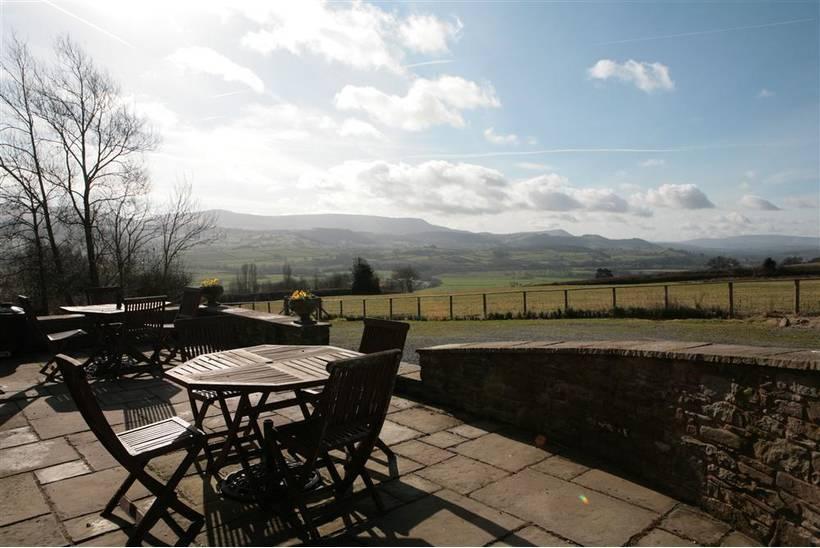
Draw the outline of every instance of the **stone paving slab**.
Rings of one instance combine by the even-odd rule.
[[[662,514],[673,508],[677,504],[675,500],[645,487],[604,471],[595,469],[582,474],[572,480],[576,483],[621,499],[642,507]]]
[[[77,459],[79,455],[62,437],[51,440],[43,441],[0,450],[0,477],[2,477],[46,467]]]
[[[21,427],[0,431],[0,449],[8,448],[35,442],[39,440],[38,436],[30,426],[21,426]]]
[[[418,472],[420,476],[462,494],[469,493],[486,485],[507,476],[507,472],[484,463],[459,455],[441,463],[423,469]]]
[[[536,463],[552,455],[551,454],[530,444],[525,443],[497,433],[492,433],[456,446],[450,449],[460,454],[510,472],[516,472],[528,466]]]
[[[576,544],[561,538],[538,527],[534,526],[528,526],[511,534],[499,541],[491,545],[496,547],[511,546],[519,546],[523,547],[530,546],[576,546]]]
[[[401,425],[408,426],[424,433],[429,434],[450,428],[462,424],[461,420],[453,416],[439,413],[424,407],[414,407],[390,415],[390,420]]]
[[[415,440],[411,440],[392,447],[394,452],[428,466],[432,465],[453,457],[455,453]]]
[[[370,537],[385,543],[422,543],[431,545],[481,546],[508,535],[512,531],[524,525],[523,521],[448,490],[443,490],[397,509],[376,522]]]
[[[45,499],[39,489],[32,474],[27,473],[0,479],[0,492],[2,496],[0,500],[0,526],[6,525],[37,516],[50,513],[50,509]],[[0,544],[5,544],[5,539],[0,537]]]
[[[578,463],[558,455],[555,455],[531,466],[531,469],[566,480],[570,480],[580,475],[589,470],[589,467]]]
[[[697,546],[699,545],[662,529],[654,529],[642,537],[636,542],[635,546],[657,547],[680,546]]]
[[[659,526],[671,532],[690,539],[700,544],[715,544],[730,530],[729,526],[706,515],[698,511],[685,508],[675,508],[661,523]]]
[[[473,498],[495,508],[502,508],[547,530],[552,531],[579,544],[590,545],[623,545],[633,536],[647,528],[660,515],[603,494],[594,493],[578,485],[530,470],[524,471],[487,486],[472,494]]]
[[[41,485],[43,485],[93,472],[83,460],[77,460],[38,470],[34,473]]]

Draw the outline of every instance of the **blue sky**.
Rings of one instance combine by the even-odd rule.
[[[146,158],[157,195],[164,195],[177,180],[190,180],[203,205],[261,214],[339,212],[421,217],[450,227],[498,232],[563,228],[571,232],[666,240],[753,233],[820,235],[820,2],[473,2],[362,3],[178,2],[20,2],[2,1],[2,32],[17,32],[46,63],[55,37],[67,32],[122,83],[122,97],[164,136],[161,148]]]

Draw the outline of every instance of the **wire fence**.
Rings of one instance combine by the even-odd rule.
[[[321,317],[409,319],[451,320],[462,319],[581,317],[609,316],[613,315],[659,317],[740,317],[767,313],[820,314],[820,278],[749,280],[571,287],[556,289],[531,289],[511,291],[419,295],[411,294],[363,296],[326,297],[322,299]],[[283,300],[225,303],[277,314],[283,310]]]

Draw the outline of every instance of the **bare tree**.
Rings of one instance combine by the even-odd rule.
[[[97,68],[84,51],[68,38],[58,39],[55,49],[58,64],[43,79],[39,114],[53,133],[52,143],[59,151],[62,163],[60,176],[54,180],[65,192],[71,214],[65,222],[78,224],[83,234],[90,285],[99,285],[100,281],[95,234],[95,225],[101,210],[107,203],[127,200],[131,186],[127,182],[142,178],[142,154],[156,147],[158,140],[146,127],[144,121],[127,108],[120,100],[119,88],[108,74]]]
[[[48,143],[42,131],[42,126],[36,114],[41,87],[39,69],[24,43],[13,36],[4,47],[4,55],[0,62],[0,164],[0,185],[2,185],[3,203],[11,211],[26,211],[25,217],[17,217],[18,229],[29,229],[40,267],[40,287],[43,309],[48,307],[47,292],[44,277],[47,270],[46,255],[41,238],[42,231],[47,240],[59,288],[63,288],[65,301],[71,303],[71,295],[65,280],[65,271],[60,246],[57,240],[54,216],[52,212],[52,199],[55,188],[51,181],[53,166],[44,157]]]
[[[159,269],[163,282],[167,281],[174,266],[178,264],[182,256],[186,252],[195,246],[207,244],[217,240],[219,236],[216,230],[216,218],[213,214],[201,211],[197,200],[193,197],[191,183],[183,182],[176,186],[164,211],[155,219],[157,237],[160,247],[159,260]]]
[[[155,235],[150,220],[151,204],[147,196],[134,193],[122,200],[109,203],[107,208],[101,213],[98,226],[102,251],[109,255],[115,272],[117,283],[120,287],[128,287],[131,277],[146,253],[146,246]]]

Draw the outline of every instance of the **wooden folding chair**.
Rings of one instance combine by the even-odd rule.
[[[179,336],[174,322],[194,318],[198,315],[202,289],[199,287],[186,287],[183,290],[178,311],[173,323],[168,323],[164,324],[163,330],[165,338],[164,342],[169,351],[169,355],[165,363],[167,363],[173,360],[180,353]]]
[[[274,428],[272,421],[266,420],[264,424],[267,460],[283,478],[289,504],[299,511],[309,536],[314,539],[320,537],[307,508],[307,499],[314,494],[304,489],[313,476],[313,472],[320,466],[326,466],[333,484],[314,493],[319,493],[331,488],[337,504],[341,505],[357,477],[361,477],[378,508],[383,511],[384,506],[365,465],[372,451],[384,422],[393,390],[401,356],[397,349],[329,363],[330,376],[311,416],[302,421],[287,424]],[[333,450],[345,450],[347,457],[342,476],[336,468],[329,454]],[[294,467],[286,461],[283,450],[303,460]]]
[[[165,310],[167,295],[131,298],[124,299],[124,311],[122,324],[115,327],[119,329],[118,338],[118,352],[129,356],[138,363],[147,362],[153,365],[160,365],[160,354],[164,337],[163,333]],[[140,344],[149,344],[153,351],[151,357],[147,359],[139,348]]]
[[[95,305],[121,302],[123,297],[123,292],[121,287],[117,286],[103,286],[101,287],[90,287],[85,289],[86,300],[88,305]]]
[[[178,417],[174,417],[116,434],[105,418],[87,380],[81,364],[66,355],[57,355],[56,359],[60,372],[75,403],[91,430],[106,449],[128,472],[128,476],[101,512],[104,517],[110,516],[118,505],[135,518],[135,527],[129,536],[129,545],[139,544],[145,535],[161,518],[183,539],[192,539],[202,525],[204,519],[202,515],[178,499],[175,489],[203,446],[205,439],[203,433]],[[146,467],[150,460],[178,450],[186,451],[186,456],[165,484],[147,472]],[[143,516],[124,495],[137,480],[157,498]],[[171,516],[168,510],[173,510],[192,522],[188,529],[183,529]]]
[[[242,347],[240,333],[235,318],[220,316],[198,318],[182,319],[175,321],[178,339],[178,346],[182,359],[187,361],[200,355]],[[201,429],[209,407],[214,404],[218,404],[221,411],[227,427],[233,420],[225,399],[241,395],[237,392],[229,391],[198,390],[189,388],[188,393],[195,426]],[[213,461],[210,445],[206,444],[205,448],[210,467]],[[210,437],[226,435],[226,431],[219,431],[213,433]]]
[[[408,323],[372,318],[363,318],[364,328],[358,351],[365,354],[370,354],[395,349],[403,351],[410,326]],[[398,476],[397,459],[394,452],[379,438],[376,442],[376,446],[384,453],[388,460],[388,466],[391,476]],[[297,393],[302,402],[307,401],[315,401],[322,389],[309,389]],[[304,403],[299,403],[303,413],[307,416],[310,412]]]
[[[29,333],[35,343],[45,346],[52,355],[39,371],[49,379],[55,375],[58,370],[51,368],[55,361],[56,355],[64,351],[72,340],[87,335],[86,331],[82,329],[75,329],[51,333],[47,333],[42,329],[42,325],[33,309],[30,298],[22,295],[18,295],[18,300],[20,307],[24,309]]]

